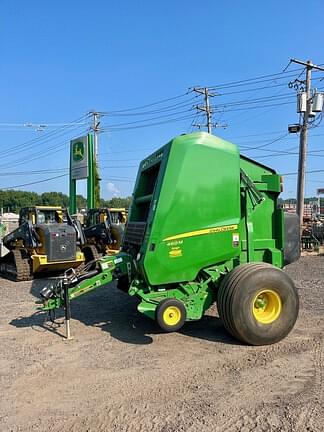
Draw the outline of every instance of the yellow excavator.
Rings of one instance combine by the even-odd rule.
[[[80,222],[72,220],[68,212],[60,207],[40,206],[22,208],[19,215],[19,227],[7,235],[3,239],[3,245],[9,250],[7,254],[0,259],[0,274],[10,279],[17,281],[31,280],[35,274],[49,272],[60,272],[70,268],[76,268],[86,260],[81,249],[84,239],[83,231]]]
[[[94,208],[88,210],[84,222],[83,235],[84,233],[84,243],[81,250],[84,252],[86,262],[98,259],[104,255],[112,255],[118,253],[120,250],[125,225],[127,217],[126,208]]]

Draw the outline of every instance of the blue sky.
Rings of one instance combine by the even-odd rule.
[[[16,2],[1,0],[0,5],[0,45],[1,49],[0,110],[0,189],[52,179],[18,188],[23,190],[68,192],[68,177],[64,176],[69,160],[69,140],[85,131],[90,124],[84,114],[93,109],[109,113],[101,118],[100,159],[103,197],[130,195],[139,160],[174,136],[192,130],[191,121],[202,122],[191,106],[201,101],[192,94],[146,108],[122,113],[148,112],[139,116],[116,116],[115,111],[136,107],[184,94],[192,86],[211,86],[220,94],[211,100],[215,107],[214,120],[228,125],[226,129],[215,129],[214,133],[239,145],[244,153],[284,173],[297,172],[298,154],[274,155],[273,151],[287,150],[296,154],[298,136],[285,136],[288,123],[297,122],[295,91],[288,88],[287,83],[300,75],[293,64],[286,74],[273,77],[264,82],[245,83],[232,87],[224,84],[282,72],[291,57],[312,61],[318,64],[324,63],[322,18],[324,11],[324,1],[311,0],[307,3],[300,1],[238,1],[228,2],[180,0],[148,1],[98,1],[94,3],[81,0],[46,2],[42,1]],[[324,122],[310,132],[310,151],[316,151],[308,157],[308,170],[323,170],[323,150]],[[319,186],[324,186],[324,173],[307,174],[306,195],[313,195]],[[296,176],[286,176],[284,196],[295,196]],[[324,74],[314,73],[314,86],[324,87],[318,78]],[[77,190],[84,194],[84,185],[81,181]],[[132,125],[115,125],[144,120]],[[151,123],[158,123],[162,121],[167,123],[146,127]],[[172,106],[170,111],[154,111]],[[264,145],[263,149],[246,149]],[[169,122],[182,117],[186,119]]]

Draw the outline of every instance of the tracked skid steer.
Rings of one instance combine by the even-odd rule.
[[[83,241],[83,236],[81,226],[70,218],[67,211],[59,207],[35,206],[21,209],[18,228],[6,235],[3,239],[3,245],[8,249],[8,253],[0,259],[0,274],[5,277],[17,281],[22,281],[32,279],[34,275],[41,273],[44,274],[62,272],[69,268],[75,268],[84,262],[84,255],[80,249],[80,245]]]

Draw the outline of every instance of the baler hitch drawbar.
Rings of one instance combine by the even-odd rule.
[[[42,310],[50,313],[57,309],[63,308],[65,313],[66,339],[72,339],[70,330],[71,308],[70,304],[72,300],[111,282],[118,277],[122,276],[130,278],[131,272],[131,256],[121,253],[116,256],[106,256],[96,261],[91,261],[79,272],[72,268],[66,271],[63,276],[55,279],[43,288],[40,293],[43,303]]]

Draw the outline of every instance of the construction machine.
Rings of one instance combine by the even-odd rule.
[[[109,211],[112,223],[116,223],[114,224],[125,226],[127,219],[127,209],[125,208],[109,208]]]
[[[9,251],[5,256],[0,259],[0,273],[4,276],[16,281],[20,281],[32,279],[34,274],[49,272],[61,272],[70,268],[75,268],[84,262],[84,256],[80,249],[79,245],[83,237],[81,226],[72,221],[67,211],[59,207],[41,206],[25,207],[20,210],[18,228],[6,235],[3,239],[3,244]]]
[[[283,210],[276,204],[282,188],[282,179],[274,170],[240,154],[237,145],[203,132],[178,136],[143,160],[140,164],[134,189],[132,202],[120,252],[113,256],[101,257],[91,269],[86,265],[82,271],[69,270],[60,278],[47,284],[41,292],[43,310],[52,312],[56,309],[63,307],[65,311],[67,337],[70,337],[70,301],[90,292],[113,281],[117,279],[119,288],[138,299],[138,311],[155,320],[161,329],[168,332],[179,331],[186,321],[200,320],[213,303],[217,304],[218,314],[228,332],[238,340],[254,345],[271,344],[284,338],[292,329],[297,318],[299,306],[297,291],[291,278],[282,269],[285,265],[298,259],[300,252],[298,221],[297,215],[289,215],[285,220]]]
[[[120,251],[123,233],[125,225],[126,217],[125,209],[94,208],[87,211],[84,222],[84,231],[85,243],[82,247],[86,262],[97,259],[104,255],[110,255],[115,254]]]

